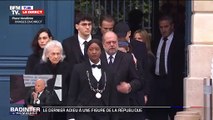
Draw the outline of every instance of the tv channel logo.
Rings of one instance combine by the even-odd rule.
[[[21,6],[9,6],[10,10],[13,16],[14,15],[20,15],[20,12],[19,11],[21,10]]]
[[[33,10],[33,6],[21,6],[21,10]]]
[[[33,6],[27,5],[21,6],[11,5],[10,7],[9,5],[10,12],[11,10],[12,15],[21,15],[21,11],[24,10],[33,10]]]

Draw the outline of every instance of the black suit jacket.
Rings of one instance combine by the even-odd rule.
[[[130,84],[132,88],[132,92],[137,91],[139,88],[140,90],[141,84],[140,79],[136,71],[136,70],[133,59],[131,55],[132,54],[129,54],[118,51],[115,57],[113,64],[113,68],[108,67],[108,70],[112,72],[113,76],[112,91],[111,95],[112,94],[110,98],[111,98],[111,105],[122,105],[127,106],[125,105],[130,105],[130,103],[129,99],[130,95],[128,94],[124,94],[117,91],[116,86],[120,84],[120,82],[124,82],[123,81],[130,83]],[[103,53],[101,57],[104,64],[108,64],[107,58],[105,53]]]
[[[113,65],[112,67],[108,67],[108,70],[112,72],[113,78],[111,89],[110,101],[110,105],[115,106],[129,106],[131,105],[131,101],[132,93],[136,92],[137,91],[141,88],[141,84],[140,79],[135,66],[132,55],[127,53],[122,53],[124,52],[117,51],[117,53],[114,60]],[[116,87],[121,83],[119,82],[125,82],[124,81],[130,84],[132,88],[131,92],[129,94],[125,94],[118,91]],[[126,113],[112,113],[111,116],[111,120],[129,120],[130,118],[130,114]],[[106,53],[104,52],[101,57],[101,58],[105,65],[106,63],[108,66],[108,62],[106,57]]]
[[[40,103],[41,104],[38,104],[34,103],[34,99],[32,95],[32,92],[34,92],[34,88],[33,88],[29,90],[25,98],[25,106],[29,106],[38,107],[46,106],[50,105],[50,92],[48,90],[44,89],[44,90],[39,97]],[[41,112],[34,116],[28,116],[28,120],[48,120],[49,118],[49,113],[43,113],[41,108]]]
[[[176,33],[174,33],[173,39],[169,49],[167,63],[167,69],[168,67],[167,76],[165,80],[166,81],[162,81],[156,80],[157,85],[156,83],[157,89],[161,88],[167,91],[168,91],[168,104],[173,105],[183,106],[183,86],[184,68],[184,59],[185,61],[184,52],[184,41],[183,37]],[[157,52],[157,48],[156,47],[156,51],[155,54]],[[157,91],[159,90],[155,90]]]
[[[62,42],[63,48],[66,56],[65,61],[66,61],[70,64],[71,68],[72,69],[74,65],[82,62],[86,60],[86,58],[83,54],[80,48],[78,37],[78,35],[75,35],[66,39]]]
[[[101,63],[101,67],[102,75],[101,79],[99,82],[101,85],[101,89],[103,88],[105,81],[105,73],[106,75],[106,85],[105,89],[102,94],[102,97],[99,99],[98,100],[95,96],[96,93],[95,92],[91,90],[88,79],[90,79],[91,83],[94,88],[96,88],[97,84],[97,80],[95,78],[92,73],[91,66],[89,62],[90,61],[85,61],[85,62],[78,64],[75,65],[73,69],[71,77],[70,86],[68,97],[68,105],[75,106],[105,106],[109,105],[110,89],[112,79],[110,74],[107,71],[103,63]],[[68,118],[70,118],[74,117],[72,113],[71,112],[68,116]]]
[[[49,100],[50,96],[50,92],[49,91],[45,89],[41,94],[38,99],[40,100],[40,104],[38,104],[34,103],[34,99],[32,95],[33,91],[34,93],[34,88],[33,88],[29,90],[26,97],[25,98],[25,104],[26,106],[30,105],[35,107],[38,106],[36,107],[40,106],[49,105],[50,100],[49,102],[50,98]]]

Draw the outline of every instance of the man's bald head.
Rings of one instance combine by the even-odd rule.
[[[36,80],[35,85],[35,92],[42,92],[45,88],[45,81],[41,79],[37,79],[39,80]]]

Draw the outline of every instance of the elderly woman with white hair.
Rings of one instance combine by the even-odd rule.
[[[69,71],[70,73],[70,68],[68,64],[64,61],[63,61],[65,57],[63,53],[63,48],[60,42],[56,40],[53,40],[49,42],[48,43],[44,48],[41,63],[38,64],[33,71],[34,74],[47,74],[56,75],[62,75],[62,99],[61,101],[60,99],[56,92],[57,90],[61,89],[61,88],[57,86],[57,87],[55,86],[56,80],[55,78],[47,81],[47,88],[50,92],[51,90],[52,95],[57,96],[52,99],[52,105],[66,105],[68,87],[69,83],[69,78],[70,76]],[[54,113],[52,119],[56,120],[65,119],[64,117],[66,116],[65,113]]]

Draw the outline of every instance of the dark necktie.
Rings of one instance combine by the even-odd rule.
[[[34,101],[37,102],[38,101],[40,96],[39,97],[40,93],[39,91],[37,94],[37,99]]]
[[[166,74],[165,65],[165,50],[167,38],[163,38],[163,44],[161,48],[160,56],[159,69],[159,74],[161,75],[165,75]]]
[[[109,60],[110,58],[109,65],[112,65],[113,64],[112,60],[113,62],[113,57],[114,56],[110,55]]]
[[[97,67],[99,70],[101,67],[100,63],[99,65],[94,64],[90,66],[93,68]]]
[[[88,55],[87,54],[87,49],[86,51],[88,43],[86,40],[83,44],[84,44],[84,56]]]
[[[37,93],[37,98],[39,98],[40,92]]]

